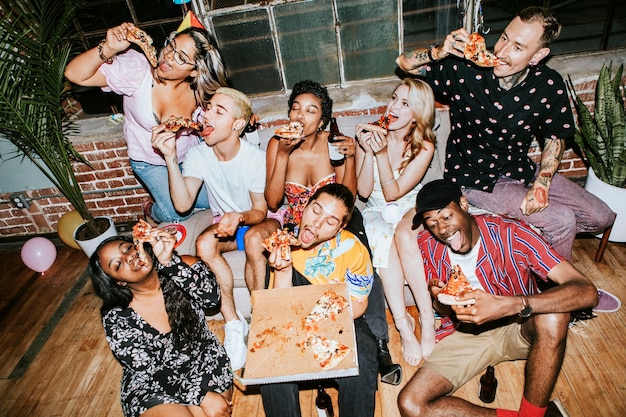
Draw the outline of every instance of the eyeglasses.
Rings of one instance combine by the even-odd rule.
[[[176,50],[176,44],[174,39],[167,38],[165,42],[165,53],[169,53],[173,51],[173,55],[175,62],[181,65],[191,65],[195,67],[197,64],[192,63],[187,55],[183,52]]]

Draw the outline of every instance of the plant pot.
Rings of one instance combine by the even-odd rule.
[[[78,227],[74,233],[74,239],[76,242],[86,255],[89,258],[97,248],[102,241],[110,237],[116,236],[118,235],[115,224],[112,218],[107,216],[101,217],[95,217],[96,222],[108,222],[108,226],[104,232],[97,236],[92,238],[79,240],[76,236],[80,234],[81,229],[86,227],[84,224]]]
[[[609,237],[609,241],[622,243],[626,241],[626,188],[621,188],[613,186],[604,182],[597,177],[591,168],[589,168],[585,185],[585,189],[605,202],[617,215],[612,231]],[[602,237],[601,233],[596,237]]]

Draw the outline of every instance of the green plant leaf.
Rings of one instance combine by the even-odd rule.
[[[573,100],[578,118],[578,128],[574,139],[587,160],[600,179],[609,184],[620,187],[625,186],[626,170],[626,121],[624,109],[624,87],[622,79],[623,65],[618,68],[614,77],[612,77],[611,63],[603,63],[596,85],[593,115],[577,94],[570,77],[568,77],[567,87]]]
[[[68,136],[77,129],[64,110],[63,101],[67,96],[69,90],[67,81],[64,77],[64,71],[74,50],[71,36],[74,31],[73,20],[77,4],[74,0],[21,0],[1,7],[0,15],[0,133],[13,143],[20,152],[34,163],[66,197],[83,218],[95,229],[95,222],[87,207],[73,169],[75,163],[89,164],[87,160],[76,151]]]

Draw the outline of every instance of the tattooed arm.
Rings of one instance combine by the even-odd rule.
[[[528,215],[545,209],[549,203],[549,190],[552,178],[558,169],[563,155],[565,142],[563,139],[546,139],[542,154],[539,172],[535,181],[521,204],[520,209],[523,214]]]
[[[464,52],[465,44],[468,40],[469,33],[463,28],[461,28],[449,33],[441,46],[434,46],[428,49],[422,48],[409,52],[405,52],[396,59],[396,64],[405,72],[413,74],[420,75],[423,71],[421,67],[426,64],[443,59],[449,55],[454,55],[462,58]]]
[[[406,52],[398,57],[396,60],[397,65],[404,71],[411,74],[420,75],[422,66],[438,59],[436,56],[436,47],[429,49],[420,48],[410,52]]]

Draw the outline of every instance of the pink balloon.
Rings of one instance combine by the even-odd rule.
[[[31,269],[42,274],[52,266],[56,258],[57,254],[56,248],[52,242],[46,238],[40,237],[36,237],[28,240],[21,249],[21,258],[25,265]]]

